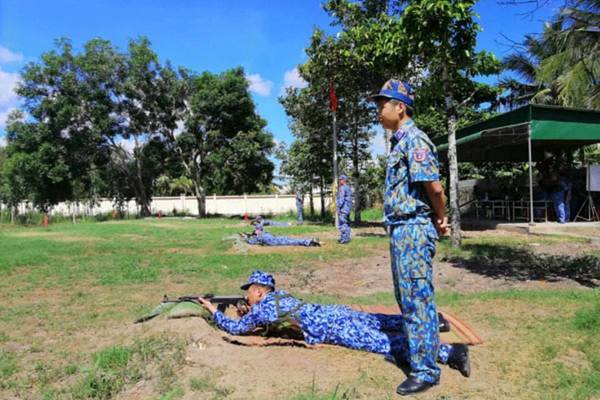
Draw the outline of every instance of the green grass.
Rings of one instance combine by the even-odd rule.
[[[184,383],[177,377],[183,358],[183,343],[159,336],[122,342],[116,339],[87,357],[69,349],[67,337],[83,331],[88,333],[130,322],[157,304],[167,284],[178,288],[176,295],[208,292],[234,294],[239,292],[239,285],[253,269],[260,268],[274,273],[342,260],[385,253],[389,240],[384,236],[356,236],[349,246],[337,246],[330,238],[324,247],[291,252],[280,249],[270,252],[238,251],[229,237],[250,228],[239,220],[213,218],[205,220],[131,220],[115,222],[58,223],[47,228],[0,225],[0,397],[59,399],[109,399],[143,379],[153,379],[157,399],[176,399],[191,391],[216,399],[229,397],[231,389],[217,385],[215,375],[199,375]],[[519,332],[516,347],[528,350],[530,355],[524,374],[516,384],[532,387],[540,398],[585,399],[600,395],[600,293],[598,289],[528,290],[509,289],[475,293],[435,292],[438,304],[469,316],[499,332]],[[541,273],[554,273],[569,269],[576,274],[588,276],[597,272],[587,264],[582,265],[579,258],[538,258],[525,247],[529,243],[554,244],[563,243],[564,237],[539,237],[485,236],[465,239],[463,248],[455,250],[443,239],[438,248],[438,258],[491,267],[497,264],[523,269],[533,266]],[[323,303],[396,304],[390,291],[359,297],[323,294],[301,296],[307,301]],[[351,399],[364,383],[343,383],[335,390],[309,388],[288,398],[296,400]],[[333,231],[332,225],[308,223],[301,227],[271,228],[272,233],[299,236],[322,236]],[[510,373],[511,365],[505,354],[499,354],[497,363],[487,367]],[[378,220],[377,211],[369,210],[363,214],[363,220]],[[59,337],[56,347],[47,347],[46,337]],[[45,336],[30,336],[32,322]]]

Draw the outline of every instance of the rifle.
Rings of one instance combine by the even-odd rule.
[[[137,319],[133,323],[140,323],[145,322],[159,315],[173,304],[184,302],[192,302],[201,305],[199,298],[201,297],[217,305],[217,309],[223,313],[229,305],[234,305],[239,311],[243,311],[247,306],[245,297],[237,295],[220,296],[216,296],[212,294],[207,294],[203,296],[193,296],[195,295],[182,296],[172,299],[170,299],[167,295],[163,295],[163,299],[159,305],[148,314]]]

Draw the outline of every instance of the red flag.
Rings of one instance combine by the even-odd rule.
[[[338,101],[335,90],[333,82],[331,79],[330,84],[330,92],[329,90],[330,104],[331,109],[334,113],[337,111]]]

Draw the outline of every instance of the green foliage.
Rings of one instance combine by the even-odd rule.
[[[203,203],[205,193],[239,194],[258,190],[269,185],[272,179],[273,164],[267,157],[274,146],[272,136],[265,130],[266,122],[257,115],[243,69],[236,68],[217,75],[212,73],[196,74],[184,69],[174,70],[168,62],[162,66],[147,37],[129,41],[127,51],[122,53],[108,41],[101,39],[89,40],[80,52],[76,52],[68,39],[57,40],[55,49],[41,55],[40,60],[28,64],[23,71],[17,92],[25,100],[23,108],[32,118],[26,120],[22,111],[14,112],[7,121],[7,146],[0,154],[0,200],[11,206],[25,200],[31,201],[43,213],[60,201],[93,202],[100,196],[113,197],[118,208],[134,197],[143,216],[150,215],[149,202],[161,182],[158,178],[163,174],[178,177],[169,184],[169,191],[177,193],[194,193]]]
[[[597,78],[600,73],[600,49],[597,28],[600,24],[600,6],[594,0],[575,0],[566,2],[557,12],[551,22],[545,24],[541,35],[527,35],[519,49],[502,60],[504,68],[515,73],[518,77],[503,78],[500,85],[509,92],[501,98],[501,103],[509,106],[510,108],[531,102],[581,108],[600,109],[600,90],[597,84]]]

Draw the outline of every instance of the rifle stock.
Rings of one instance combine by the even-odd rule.
[[[161,314],[166,308],[167,304],[171,303],[192,302],[199,304],[199,298],[203,298],[216,305],[219,311],[224,312],[228,306],[233,305],[240,311],[247,307],[245,297],[238,295],[230,295],[218,296],[211,294],[207,294],[202,296],[192,295],[180,296],[176,298],[170,298],[165,294],[160,305],[153,310],[150,314],[137,319],[134,323],[139,323],[147,321]]]

